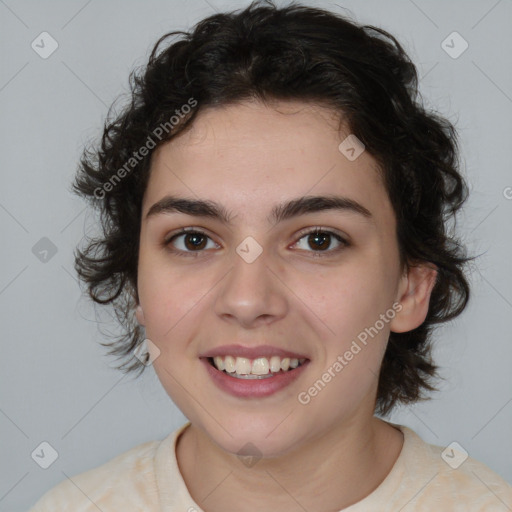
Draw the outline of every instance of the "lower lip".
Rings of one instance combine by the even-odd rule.
[[[222,390],[236,397],[251,398],[259,398],[269,396],[287,387],[301,375],[309,363],[309,360],[293,370],[278,374],[272,377],[261,379],[239,379],[219,370],[209,363],[207,359],[201,357],[201,360],[214,383]]]

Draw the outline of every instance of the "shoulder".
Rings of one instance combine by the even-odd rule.
[[[442,447],[424,442],[415,432],[406,427],[400,426],[405,438],[404,447],[407,453],[403,453],[404,473],[408,474],[407,478],[415,491],[412,501],[416,504],[415,510],[431,510],[434,504],[438,505],[440,510],[489,511],[506,511],[512,509],[512,486],[486,465],[470,457],[463,447],[456,443],[452,443],[446,447]]]
[[[150,441],[139,445],[119,455],[102,465],[74,476],[68,477],[42,496],[29,512],[43,512],[50,511],[55,512],[71,510],[75,512],[96,512],[100,509],[105,512],[121,510],[150,510],[152,505],[158,503],[158,495],[154,469],[154,458],[158,448],[166,439],[159,441]]]

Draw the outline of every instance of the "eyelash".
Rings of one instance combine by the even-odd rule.
[[[312,252],[314,257],[325,257],[330,256],[334,253],[337,253],[350,245],[348,241],[335,232],[331,230],[319,226],[300,231],[297,241],[292,245],[295,245],[304,237],[311,234],[318,234],[331,235],[341,244],[339,247],[332,250],[318,251],[305,251],[308,252]],[[163,243],[163,246],[176,255],[186,257],[197,257],[205,250],[193,251],[185,251],[173,248],[171,244],[174,240],[180,236],[187,234],[197,234],[205,237],[211,239],[205,232],[197,228],[183,228],[178,232],[173,234],[165,239]]]

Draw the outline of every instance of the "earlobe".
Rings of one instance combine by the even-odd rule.
[[[399,289],[397,300],[402,307],[390,324],[390,330],[397,333],[410,331],[420,326],[424,321],[428,313],[431,294],[436,282],[438,273],[438,269],[433,263],[424,263],[410,268],[407,274],[403,276]]]
[[[138,323],[142,326],[145,326],[145,320],[143,311],[141,306],[139,305],[137,305],[135,311],[136,318]]]

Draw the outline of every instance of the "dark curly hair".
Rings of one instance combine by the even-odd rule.
[[[379,377],[376,412],[385,415],[398,403],[410,403],[425,399],[424,390],[434,391],[433,379],[439,376],[431,357],[431,332],[434,326],[460,315],[468,303],[470,291],[463,267],[474,257],[467,257],[465,248],[449,231],[448,224],[467,197],[469,189],[459,171],[457,134],[453,125],[446,119],[424,108],[419,100],[416,68],[396,39],[386,31],[370,25],[359,25],[348,17],[294,3],[279,8],[269,0],[254,2],[243,10],[216,14],[201,21],[189,32],[173,31],[161,37],[152,50],[147,66],[131,71],[129,79],[131,100],[119,114],[113,115],[114,103],[108,111],[100,147],[84,150],[72,188],[100,212],[102,235],[97,238],[86,237],[86,247],[75,252],[75,268],[95,303],[112,305],[124,333],[103,346],[110,347],[109,352],[127,359],[117,368],[128,373],[146,367],[134,355],[134,350],[144,338],[143,331],[134,318],[134,309],[137,304],[137,271],[142,199],[149,179],[151,156],[154,149],[189,127],[202,108],[258,99],[266,104],[276,100],[300,100],[328,107],[339,114],[377,162],[397,219],[397,238],[402,269],[427,261],[436,266],[439,272],[431,296],[428,314],[422,325],[407,333],[391,333]],[[162,43],[174,36],[181,36],[161,51]]]

